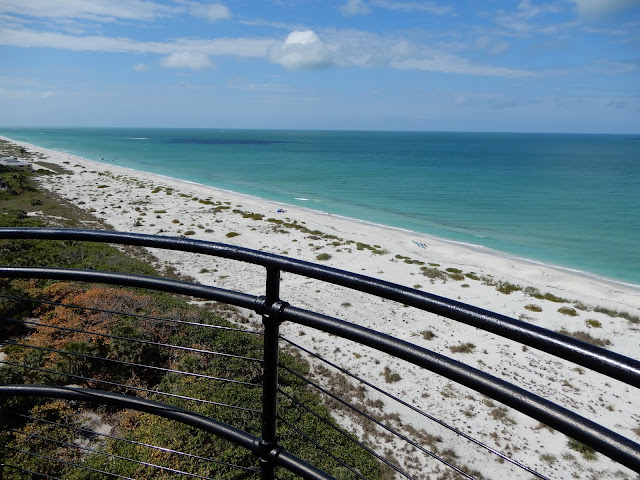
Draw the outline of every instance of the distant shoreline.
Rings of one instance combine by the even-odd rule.
[[[88,161],[95,162],[111,169],[117,168],[125,170],[134,176],[138,174],[156,176],[168,182],[181,182],[199,188],[209,188],[237,196],[251,198],[257,202],[269,202],[290,209],[301,209],[316,214],[325,215],[329,213],[335,218],[340,218],[346,221],[391,230],[402,232],[427,240],[448,243],[462,247],[495,255],[501,257],[557,270],[610,284],[640,289],[640,284],[606,276],[577,268],[557,264],[520,255],[465,241],[442,237],[433,234],[416,232],[410,229],[357,218],[333,212],[329,212],[305,206],[290,204],[283,201],[267,200],[258,196],[233,190],[208,185],[195,181],[179,179],[166,175],[123,166],[119,166],[106,162],[91,160],[63,151],[50,149],[26,142],[19,141],[5,136],[0,136],[0,138],[16,143],[23,144],[28,146],[78,158]]]

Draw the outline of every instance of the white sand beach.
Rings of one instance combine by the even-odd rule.
[[[38,177],[41,186],[74,202],[116,230],[193,238],[232,244],[332,266],[440,295],[557,331],[582,332],[609,343],[608,349],[636,359],[640,354],[640,324],[592,310],[597,307],[640,316],[640,286],[629,285],[506,256],[478,247],[458,244],[415,233],[374,225],[103,163],[24,144],[28,150],[42,153],[48,162],[58,164],[73,173]],[[296,306],[335,316],[400,338],[464,362],[552,400],[639,443],[640,439],[640,392],[631,387],[492,334],[379,298],[366,303],[362,294],[285,273],[280,298]],[[285,337],[342,365],[423,410],[551,478],[635,479],[637,474],[599,454],[590,459],[569,446],[567,437],[453,382],[339,338],[286,323],[282,327]],[[426,419],[373,393],[354,401],[367,402],[378,414],[399,414],[387,420],[405,431],[412,429],[440,438],[432,443],[439,454],[464,469],[479,471],[486,478],[533,478],[531,473],[516,468]],[[165,251],[152,251],[159,260],[199,282],[259,295],[264,292],[264,270],[242,263]],[[418,478],[441,478],[447,467],[401,441],[368,431],[336,409],[336,416],[383,451],[390,450],[401,465]],[[536,298],[520,290],[504,293],[495,288],[500,282],[568,299],[564,304]],[[424,268],[463,273],[459,278],[425,276]],[[318,378],[326,376],[322,369],[315,369]],[[246,313],[248,319],[258,321],[256,314]],[[286,224],[295,224],[307,229],[288,228]]]

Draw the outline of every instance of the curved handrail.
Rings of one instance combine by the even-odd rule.
[[[475,390],[544,423],[597,450],[633,470],[640,471],[640,445],[598,424],[532,393],[463,363],[391,336],[341,320],[285,304],[276,304],[280,320],[286,320],[327,332],[371,347],[432,371]],[[0,267],[0,277],[17,278],[39,278],[84,281],[153,289],[178,294],[200,297],[254,310],[258,313],[268,313],[271,307],[265,304],[263,297],[244,294],[210,286],[198,285],[182,281],[128,274],[87,270],[64,269],[40,267]]]
[[[64,386],[32,385],[0,385],[0,396],[27,396],[63,399],[113,405],[123,408],[149,413],[192,426],[220,437],[248,450],[256,456],[260,456],[260,438],[229,425],[181,408],[150,400],[112,392]],[[268,460],[310,480],[336,480],[334,477],[283,449],[277,449],[267,453]]]
[[[270,299],[215,287],[144,276],[87,270],[71,270],[41,267],[0,267],[0,276],[18,278],[44,278],[89,281],[154,289],[215,300],[312,327],[370,346],[435,372],[487,395],[580,441],[640,473],[640,445],[587,419],[529,392],[474,368],[418,346],[366,328]],[[55,240],[75,240],[122,244],[177,250],[222,257],[263,266],[268,272],[285,271],[335,284],[380,297],[396,301],[485,330],[546,352],[640,388],[640,361],[495,313],[452,300],[369,277],[324,266],[236,246],[198,240],[127,233],[69,229],[33,228],[0,228],[0,238]]]
[[[221,257],[281,270],[338,285],[405,304],[487,331],[567,360],[633,386],[640,389],[640,362],[579,340],[503,315],[443,297],[367,276],[330,267],[237,246],[200,240],[123,232],[49,228],[0,228],[0,239],[75,240],[130,245],[183,251]]]

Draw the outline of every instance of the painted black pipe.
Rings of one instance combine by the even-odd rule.
[[[100,242],[168,249],[216,256],[259,265],[324,281],[405,304],[458,321],[518,342],[606,375],[640,389],[640,361],[636,360],[549,330],[512,318],[446,298],[362,275],[312,263],[231,245],[192,239],[119,232],[76,229],[41,228],[0,228],[0,238],[11,239],[69,240]]]

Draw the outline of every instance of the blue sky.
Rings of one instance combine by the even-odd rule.
[[[455,1],[371,0],[228,0],[212,3],[187,0],[0,0],[0,125],[346,129],[369,130],[578,132],[593,133],[640,133],[640,0]]]

